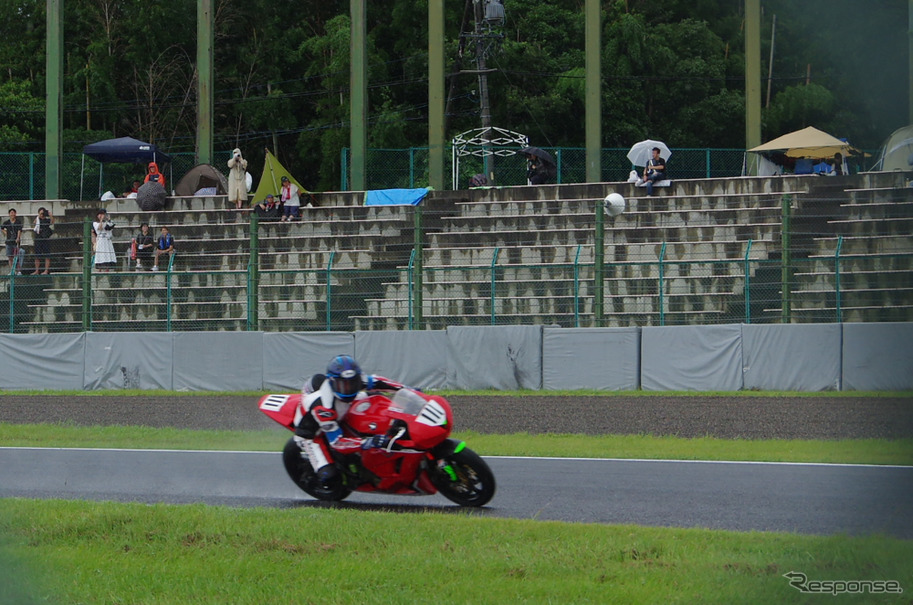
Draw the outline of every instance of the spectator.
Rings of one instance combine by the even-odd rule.
[[[92,223],[93,231],[92,236],[95,255],[95,268],[102,272],[110,272],[116,265],[116,254],[113,245],[113,230],[115,226],[109,219],[106,210],[100,208],[96,215],[96,221]]]
[[[837,176],[841,176],[845,174],[843,157],[841,153],[837,152],[834,156],[833,162],[834,166],[834,172]]]
[[[488,180],[485,174],[481,173],[477,173],[469,179],[469,188],[483,187],[488,185]]]
[[[137,197],[138,190],[141,185],[141,181],[135,180],[130,187],[127,188],[122,195],[123,198],[133,198]]]
[[[158,271],[159,257],[164,254],[169,257],[175,252],[173,236],[169,232],[168,228],[163,226],[161,229],[161,234],[157,240],[154,255],[154,263],[151,271]]]
[[[273,194],[268,194],[265,199],[259,202],[254,209],[259,220],[264,221],[275,221],[279,216],[279,209],[277,205]]]
[[[283,215],[280,221],[286,221],[290,222],[300,217],[300,205],[299,188],[286,176],[281,177],[281,187],[280,200],[284,206]]]
[[[40,261],[44,259],[44,271],[40,274],[48,275],[50,268],[50,244],[49,240],[53,233],[54,216],[45,208],[40,206],[35,222],[34,227],[35,234],[34,239],[34,244],[35,270],[31,275],[37,275],[40,271]]]
[[[557,173],[555,165],[544,158],[532,153],[526,153],[527,161],[527,178],[530,185],[546,184],[553,183]],[[537,148],[529,148],[536,149],[539,153],[543,152]]]
[[[19,275],[21,267],[15,267],[20,246],[22,227],[22,223],[17,217],[17,211],[14,209],[9,209],[9,219],[0,226],[5,233],[6,251],[11,272],[15,271]]]
[[[136,269],[143,269],[142,263],[145,259],[147,266],[151,265],[155,244],[153,236],[148,223],[141,223],[141,231],[135,238],[136,246],[137,250],[136,255]]]
[[[646,183],[647,195],[652,197],[653,193],[654,182],[666,179],[666,171],[665,160],[660,155],[660,150],[657,146],[652,149],[652,158],[648,160],[644,170],[644,180]]]
[[[230,170],[228,181],[228,201],[236,203],[236,208],[240,210],[242,206],[247,200],[247,174],[246,169],[248,165],[247,159],[243,159],[240,148],[235,148],[232,153],[232,157],[228,160],[227,164]]]
[[[144,181],[145,183],[152,182],[156,182],[160,184],[164,188],[166,185],[166,180],[164,175],[160,172],[157,163],[151,161],[148,166],[148,172],[146,176]]]

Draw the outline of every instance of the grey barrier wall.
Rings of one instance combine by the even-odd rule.
[[[730,325],[655,327],[643,327],[641,337],[641,385],[644,390],[669,390],[734,391],[742,389],[742,367],[741,326],[737,324]]]
[[[463,326],[434,331],[264,333],[260,332],[150,333],[0,334],[0,390],[156,389],[198,391],[287,391],[299,389],[309,374],[322,371],[333,354],[354,354],[366,370],[424,389],[652,390],[738,391],[744,389],[812,391],[825,390],[913,390],[913,323],[866,323],[862,324],[726,325],[628,328],[565,328],[538,326]]]
[[[543,390],[568,390],[585,389],[608,390],[637,390],[640,385],[640,353],[641,335],[640,328],[545,328],[543,336],[542,368]]]

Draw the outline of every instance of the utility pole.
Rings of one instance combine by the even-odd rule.
[[[491,117],[486,67],[486,61],[485,38],[483,38],[484,6],[480,0],[475,0],[474,5],[476,45],[476,68],[478,72],[478,79],[480,102],[480,111],[481,125],[484,130],[481,136],[491,139]],[[490,148],[486,147],[486,152],[483,158],[483,165],[484,171],[490,183],[494,181],[494,175],[493,156],[488,152]]]
[[[494,52],[504,37],[500,30],[504,20],[504,8],[501,0],[471,0],[473,4],[474,25],[472,33],[461,33],[461,48],[468,47],[473,49],[475,57],[475,70],[462,70],[458,73],[477,74],[482,132],[481,137],[487,141],[491,139],[491,113],[487,75],[495,70],[487,67],[487,56]],[[488,145],[483,145],[483,153],[484,171],[490,183],[494,183],[494,157]],[[468,38],[473,44],[464,44]]]

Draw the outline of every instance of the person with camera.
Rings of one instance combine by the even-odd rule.
[[[11,272],[15,272],[18,274],[21,270],[21,266],[17,266],[21,240],[22,225],[22,221],[17,218],[17,211],[14,209],[9,209],[9,219],[2,224],[2,229],[5,234],[6,251]]]
[[[94,267],[101,272],[110,272],[116,267],[116,255],[113,244],[113,230],[115,225],[109,218],[106,209],[98,209],[96,216],[96,220],[92,225],[92,240],[95,253]]]
[[[45,208],[40,206],[34,226],[34,245],[35,269],[32,275],[36,275],[40,274],[48,275],[50,268],[50,244],[49,240],[53,233],[54,216]],[[44,271],[40,272],[41,259],[44,261]]]
[[[232,153],[232,157],[228,160],[227,164],[230,170],[228,180],[228,201],[236,203],[236,207],[239,211],[247,200],[247,174],[246,169],[248,165],[247,159],[243,159],[240,148],[235,148]]]

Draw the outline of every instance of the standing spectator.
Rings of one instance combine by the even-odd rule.
[[[155,242],[148,223],[141,223],[141,231],[135,238],[136,246],[137,250],[136,255],[136,269],[143,269],[142,263],[145,259],[147,266],[151,264]]]
[[[5,234],[6,248],[6,253],[8,257],[9,265],[11,272],[15,269],[18,275],[20,267],[15,267],[16,263],[21,241],[22,223],[17,217],[17,213],[15,209],[9,209],[9,219],[3,223],[1,227]]]
[[[300,217],[300,207],[299,188],[286,176],[281,177],[281,187],[280,200],[283,204],[284,208],[281,220],[290,222]]]
[[[95,267],[102,272],[108,272],[114,269],[116,265],[116,256],[113,244],[113,230],[115,226],[109,219],[106,210],[99,209],[96,216],[96,221],[92,223],[93,231],[93,243],[95,254]]]
[[[161,234],[157,240],[154,255],[154,263],[151,271],[157,271],[159,270],[158,266],[159,258],[163,254],[169,257],[174,253],[174,238],[169,232],[168,228],[163,226],[161,229]]]
[[[647,193],[648,197],[653,195],[653,187],[655,182],[666,179],[666,171],[665,160],[660,155],[660,150],[657,146],[652,149],[652,158],[648,160],[644,170],[644,180],[646,183]]]
[[[40,261],[44,259],[44,271],[40,273],[45,275],[49,274],[50,264],[50,244],[49,240],[53,233],[54,216],[45,208],[41,206],[38,211],[38,215],[35,221],[34,228],[35,233],[34,242],[35,270],[31,275],[37,275],[40,271]]]
[[[230,170],[228,181],[228,201],[236,203],[236,208],[240,210],[242,206],[247,200],[247,174],[246,169],[248,165],[247,159],[243,159],[240,148],[235,148],[232,153],[232,157],[228,160],[227,164]]]
[[[166,184],[166,180],[164,175],[159,171],[159,168],[156,162],[150,162],[148,166],[148,172],[145,178],[144,183],[152,182],[156,182],[160,184],[164,188]]]

